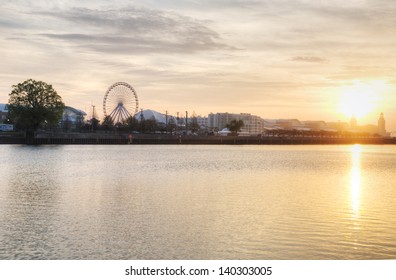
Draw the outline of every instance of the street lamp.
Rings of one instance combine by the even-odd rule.
[[[185,123],[186,121],[185,128],[185,133],[187,136],[188,132],[188,111],[186,111],[186,116]]]

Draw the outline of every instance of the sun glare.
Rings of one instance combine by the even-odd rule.
[[[375,110],[378,106],[378,101],[380,100],[380,96],[385,92],[387,88],[387,84],[383,81],[375,81],[365,82],[357,81],[353,84],[345,87],[341,93],[339,105],[339,112],[349,117],[355,116],[356,118],[360,118],[365,116]]]
[[[361,146],[359,145],[354,145],[352,148],[352,166],[350,178],[350,189],[351,205],[354,217],[354,218],[358,218],[359,217],[360,195],[361,181],[360,166],[360,160]]]

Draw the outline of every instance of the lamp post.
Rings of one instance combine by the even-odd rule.
[[[141,133],[143,133],[143,117],[144,119],[143,113],[143,109],[141,109],[140,116],[140,123]]]
[[[176,134],[180,133],[179,132],[179,112],[177,112],[177,117],[176,130]]]
[[[168,132],[168,111],[166,111],[166,121],[165,125],[166,135]]]
[[[188,135],[188,111],[186,111],[185,127],[185,134]]]
[[[91,131],[94,131],[94,123],[96,118],[95,117],[95,105],[92,104],[92,111],[91,126]]]

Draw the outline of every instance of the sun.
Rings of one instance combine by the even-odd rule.
[[[366,82],[356,81],[351,85],[344,87],[340,95],[339,112],[349,117],[353,116],[357,118],[361,118],[372,112],[377,108],[380,97],[385,91],[387,88],[387,84],[383,81],[378,80],[374,81]]]

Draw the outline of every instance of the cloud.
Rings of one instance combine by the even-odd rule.
[[[394,53],[393,49],[396,43],[396,2],[387,0],[366,1],[358,0],[342,0],[322,1],[300,0],[153,0],[142,1],[116,0],[110,2],[103,0],[39,0],[35,1],[23,0],[3,1],[0,13],[0,59],[5,70],[0,80],[0,91],[9,92],[9,86],[29,77],[41,79],[59,86],[59,92],[65,91],[65,100],[78,107],[82,104],[100,104],[104,92],[111,83],[118,81],[127,81],[136,87],[144,108],[157,106],[171,111],[193,105],[199,114],[208,110],[238,110],[248,111],[257,105],[256,113],[273,111],[274,116],[279,117],[284,113],[299,117],[308,112],[305,108],[310,106],[323,113],[332,93],[337,92],[339,86],[354,79],[381,79],[393,84],[396,76]],[[297,112],[278,109],[296,103],[301,110]]]
[[[392,66],[386,66],[384,65],[380,66],[358,65],[347,65],[338,71],[326,77],[327,79],[337,81],[345,81],[358,80],[360,79],[365,80],[369,80],[384,79],[384,77],[388,77],[384,80],[389,80],[396,76],[396,68]]]
[[[204,25],[204,23],[189,17],[183,16],[173,12],[166,12],[133,7],[129,7],[122,9],[100,9],[75,8],[64,11],[54,12],[42,12],[38,14],[47,17],[58,22],[63,21],[68,25],[67,30],[73,30],[78,31],[71,33],[60,30],[53,30],[52,32],[40,33],[38,35],[48,38],[66,42],[98,52],[132,54],[145,52],[166,53],[194,53],[204,51],[222,50],[233,48],[221,42],[219,34]]]
[[[21,28],[26,27],[26,24],[20,21],[19,22],[16,20],[11,20],[3,17],[0,17],[0,28],[11,29],[17,29]],[[0,15],[1,16],[1,13]]]
[[[289,60],[294,61],[302,62],[317,63],[323,63],[327,62],[327,60],[321,57],[311,56],[296,56],[292,58]]]

